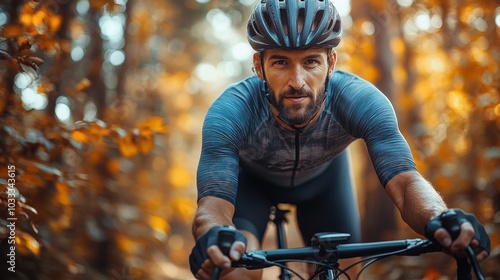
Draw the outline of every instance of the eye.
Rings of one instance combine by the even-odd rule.
[[[313,66],[319,64],[319,61],[315,59],[307,59],[305,62],[306,65]]]
[[[276,60],[271,64],[274,65],[282,66],[287,64],[286,60],[280,59],[282,60]]]

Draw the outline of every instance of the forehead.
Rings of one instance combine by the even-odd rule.
[[[327,53],[325,49],[323,48],[309,48],[311,49],[299,50],[292,50],[274,49],[270,49],[265,51],[264,54],[264,58],[268,59],[271,58],[281,58],[296,59],[305,58],[313,56],[318,57],[318,56],[327,57]]]

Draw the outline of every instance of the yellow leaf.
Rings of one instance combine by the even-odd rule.
[[[139,151],[138,147],[135,143],[135,140],[134,142],[135,136],[131,133],[130,132],[125,135],[125,137],[119,139],[118,145],[120,153],[125,157],[131,157],[137,155]]]
[[[135,246],[134,242],[129,238],[125,236],[121,235],[119,235],[116,237],[116,241],[118,245],[118,246],[122,251],[127,252],[132,252]]]
[[[84,78],[75,86],[75,90],[78,91],[82,91],[90,87],[91,83],[90,79]]]
[[[147,119],[138,123],[137,123],[136,127],[140,130],[148,130],[154,132],[163,133],[161,132],[166,132],[167,128],[164,124],[163,122],[163,118],[155,116],[148,119]]]
[[[52,32],[57,32],[60,28],[62,21],[62,19],[60,15],[56,15],[52,14],[49,19],[48,23],[49,27],[49,30]]]
[[[38,256],[40,253],[40,245],[37,240],[30,235],[26,233],[20,231],[16,231],[15,241],[17,246],[16,247],[20,254],[25,255],[34,255]]]
[[[41,27],[44,25],[45,25],[47,17],[48,17],[47,13],[42,8],[34,13],[32,19],[32,23],[34,26]]]
[[[148,154],[153,149],[154,145],[154,140],[153,135],[150,134],[152,133],[141,133],[140,137],[139,138],[139,146],[138,144],[141,153],[144,154]]]
[[[71,133],[71,138],[76,141],[82,143],[87,143],[89,140],[88,135],[84,133],[81,131],[76,130]]]
[[[113,159],[109,160],[107,164],[107,168],[110,173],[114,175],[119,173],[121,169],[120,162],[120,160],[115,158],[116,159]]]
[[[21,10],[19,17],[19,22],[25,26],[29,26],[32,25],[32,21],[33,15],[34,10],[29,3],[26,3]]]
[[[64,206],[69,206],[71,205],[70,194],[68,185],[64,182],[60,181],[59,180],[56,184],[57,193],[56,198],[57,202]]]
[[[7,25],[5,26],[4,26],[2,31],[1,33],[3,38],[9,38],[19,36],[22,34],[22,30],[20,26],[16,25]]]
[[[164,219],[161,217],[152,215],[152,216],[149,217],[149,222],[152,228],[157,231],[166,233],[169,232],[170,228],[170,226],[168,222]]]

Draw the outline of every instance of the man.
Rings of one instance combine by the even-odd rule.
[[[326,0],[270,0],[258,2],[249,20],[247,28],[249,42],[256,52],[253,61],[256,75],[231,86],[211,105],[204,122],[202,151],[198,169],[198,207],[193,225],[193,234],[197,241],[190,258],[191,270],[197,279],[209,279],[215,266],[222,268],[225,279],[261,279],[261,270],[230,269],[230,260],[238,260],[244,251],[260,248],[268,220],[269,208],[276,203],[291,203],[297,206],[297,220],[304,241],[307,245],[315,232],[343,232],[351,234],[351,241],[360,241],[359,219],[345,148],[358,137],[365,141],[379,179],[405,221],[416,232],[435,239],[454,254],[462,254],[470,243],[475,249],[479,260],[485,259],[489,253],[489,240],[483,228],[473,216],[461,216],[461,233],[454,241],[441,225],[440,214],[446,213],[447,206],[433,188],[417,171],[408,146],[399,131],[393,108],[385,96],[370,83],[352,74],[335,70],[337,55],[334,49],[340,42],[341,26],[339,15],[331,2]],[[221,225],[233,225],[237,230],[237,240],[233,243],[228,256],[224,256],[214,242]]]

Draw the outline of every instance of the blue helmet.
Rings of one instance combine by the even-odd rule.
[[[338,12],[330,0],[261,0],[255,7],[249,19],[247,26],[247,38],[253,49],[259,52],[269,49],[303,49],[315,47],[330,48],[336,47],[339,44],[341,36],[341,21]]]

